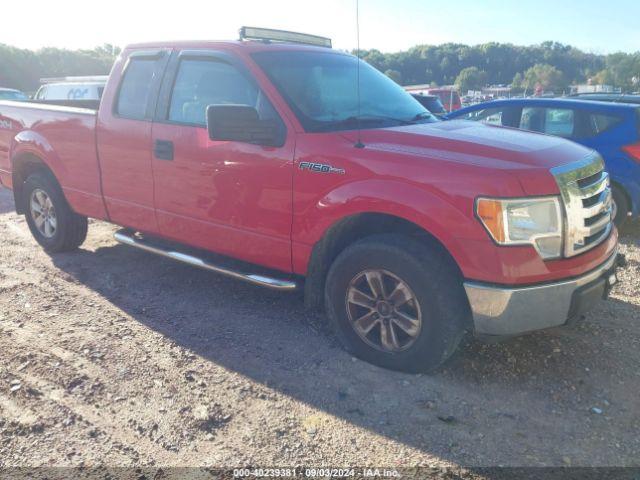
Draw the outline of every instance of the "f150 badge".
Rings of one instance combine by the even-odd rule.
[[[345,170],[340,168],[336,168],[330,165],[326,164],[317,163],[309,162],[300,162],[299,166],[300,170],[308,170],[312,172],[323,173],[345,174]]]
[[[12,127],[12,122],[9,120],[0,120],[0,129],[4,129],[11,130],[13,126]]]

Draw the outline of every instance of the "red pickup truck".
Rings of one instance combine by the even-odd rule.
[[[560,138],[463,121],[438,121],[398,85],[355,57],[329,48],[323,39],[292,34],[279,39],[272,31],[267,39],[215,42],[152,43],[128,46],[115,63],[99,106],[79,108],[57,104],[0,102],[0,178],[3,185],[13,189],[17,212],[24,214],[35,239],[50,253],[76,249],[86,237],[88,216],[123,226],[116,236],[117,241],[266,287],[284,290],[303,288],[308,307],[323,307],[343,344],[355,355],[384,367],[421,372],[438,366],[455,351],[465,331],[496,338],[567,324],[608,293],[618,264],[616,229],[612,226],[609,180],[597,153]]]

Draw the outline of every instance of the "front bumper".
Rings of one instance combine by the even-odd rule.
[[[607,296],[610,289],[617,281],[615,273],[619,262],[618,253],[614,252],[607,260],[594,270],[577,278],[568,280],[525,287],[508,287],[469,281],[464,284],[471,308],[476,335],[491,336],[510,336],[562,325],[584,313],[602,298]]]

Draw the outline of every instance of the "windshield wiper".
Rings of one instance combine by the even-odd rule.
[[[411,120],[411,122],[413,122],[424,119],[431,118],[432,116],[432,114],[430,112],[426,111],[416,114]]]
[[[402,125],[409,125],[413,123],[413,120],[400,119],[393,117],[381,115],[363,115],[359,116],[351,116],[344,119],[333,122],[334,126],[336,124],[340,125],[349,124],[356,124],[360,122],[365,123],[382,123],[386,121],[391,121],[396,122]]]

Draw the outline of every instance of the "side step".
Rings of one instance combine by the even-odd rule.
[[[125,230],[121,230],[114,234],[115,241],[127,245],[197,267],[251,283],[257,285],[280,291],[291,291],[297,289],[298,286],[295,281],[279,279],[259,274],[246,273],[215,264],[211,262],[198,257],[158,245],[153,245],[142,238],[136,237],[135,233]]]

